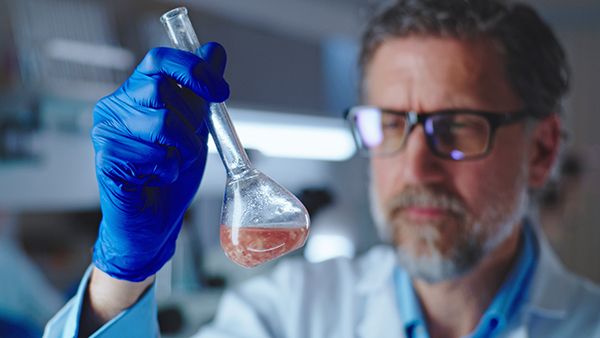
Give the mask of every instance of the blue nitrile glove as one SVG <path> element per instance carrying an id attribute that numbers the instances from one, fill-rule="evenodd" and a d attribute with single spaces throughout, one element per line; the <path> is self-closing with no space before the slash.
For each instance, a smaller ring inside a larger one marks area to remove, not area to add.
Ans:
<path id="1" fill-rule="evenodd" d="M 95 107 L 92 137 L 96 155 L 96 171 L 100 192 L 103 217 L 100 226 L 99 235 L 94 248 L 93 260 L 96 267 L 116 278 L 132 281 L 142 281 L 157 272 L 174 254 L 176 239 L 181 228 L 183 215 L 189 205 L 199 186 L 205 166 L 207 151 L 207 128 L 202 117 L 202 110 L 208 108 L 205 101 L 220 102 L 229 97 L 229 87 L 222 76 L 225 67 L 226 55 L 222 46 L 216 43 L 209 43 L 200 48 L 201 58 L 191 53 L 169 48 L 157 48 L 150 51 L 128 80 L 114 93 L 100 100 Z"/>

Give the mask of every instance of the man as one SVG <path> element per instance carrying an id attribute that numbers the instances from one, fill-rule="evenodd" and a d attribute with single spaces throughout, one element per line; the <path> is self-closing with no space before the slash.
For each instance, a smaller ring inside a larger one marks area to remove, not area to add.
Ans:
<path id="1" fill-rule="evenodd" d="M 542 187 L 552 168 L 560 144 L 559 102 L 567 87 L 567 75 L 563 52 L 550 30 L 529 7 L 521 5 L 506 5 L 496 0 L 402 0 L 376 17 L 370 24 L 364 37 L 361 58 L 365 104 L 347 112 L 362 151 L 371 157 L 373 213 L 381 233 L 392 245 L 375 247 L 357 261 L 338 259 L 312 265 L 296 259 L 284 262 L 269 275 L 256 278 L 225 294 L 215 321 L 198 334 L 205 337 L 600 337 L 600 289 L 564 270 L 542 236 L 525 216 L 528 190 Z M 47 326 L 46 337 L 85 336 L 99 329 L 94 337 L 148 337 L 156 335 L 155 306 L 151 287 L 154 272 L 169 258 L 182 213 L 193 193 L 185 182 L 198 183 L 205 153 L 205 131 L 192 102 L 190 90 L 208 100 L 222 100 L 229 94 L 221 78 L 225 56 L 217 44 L 201 51 L 214 68 L 188 55 L 165 49 L 154 50 L 119 91 L 98 103 L 93 131 L 104 217 L 94 256 L 94 266 L 86 275 L 77 296 Z M 172 78 L 185 87 L 181 90 Z"/>

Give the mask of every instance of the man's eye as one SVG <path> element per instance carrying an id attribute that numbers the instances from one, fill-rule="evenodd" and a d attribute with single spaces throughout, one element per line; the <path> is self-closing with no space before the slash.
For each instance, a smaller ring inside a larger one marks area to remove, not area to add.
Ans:
<path id="1" fill-rule="evenodd" d="M 383 130 L 392 131 L 400 129 L 400 130 L 404 130 L 405 126 L 405 122 L 401 119 L 387 119 L 382 121 L 382 128 Z"/>
<path id="2" fill-rule="evenodd" d="M 401 125 L 397 122 L 384 122 L 382 127 L 386 129 L 392 129 L 397 128 Z"/>
<path id="3" fill-rule="evenodd" d="M 460 131 L 470 127 L 471 126 L 465 123 L 455 122 L 454 122 L 449 125 L 449 127 L 450 131 L 454 132 L 455 131 Z"/>
<path id="4" fill-rule="evenodd" d="M 459 133 L 464 134 L 476 134 L 485 133 L 486 127 L 483 123 L 469 122 L 471 123 L 453 121 L 455 122 L 450 123 L 448 127 L 449 132 L 455 134 Z"/>

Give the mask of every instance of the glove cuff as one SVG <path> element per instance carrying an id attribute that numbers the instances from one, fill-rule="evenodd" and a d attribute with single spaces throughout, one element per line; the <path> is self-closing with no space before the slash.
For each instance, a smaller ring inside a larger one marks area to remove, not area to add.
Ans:
<path id="1" fill-rule="evenodd" d="M 153 253 L 143 252 L 136 252 L 132 249 L 113 246 L 110 240 L 104 238 L 102 230 L 105 227 L 101 226 L 99 236 L 94 246 L 93 258 L 93 262 L 95 266 L 112 277 L 115 278 L 132 282 L 140 282 L 155 274 L 173 257 L 175 250 L 175 242 L 181 226 L 181 220 L 175 228 L 178 230 L 172 232 L 171 237 L 160 249 Z M 172 243 L 171 245 L 166 243 Z"/>

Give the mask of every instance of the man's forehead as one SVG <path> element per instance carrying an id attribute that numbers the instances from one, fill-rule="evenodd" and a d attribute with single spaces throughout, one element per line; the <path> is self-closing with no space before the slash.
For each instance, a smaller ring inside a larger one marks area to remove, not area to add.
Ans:
<path id="1" fill-rule="evenodd" d="M 462 39 L 447 37 L 413 35 L 406 37 L 388 39 L 377 48 L 367 70 L 367 75 L 375 68 L 386 73 L 398 67 L 402 68 L 405 75 L 422 75 L 424 71 L 429 76 L 443 76 L 445 72 L 455 73 L 461 72 L 473 79 L 480 74 L 491 73 L 498 67 L 504 72 L 504 62 L 502 54 L 493 40 L 486 38 Z M 414 70 L 408 73 L 407 70 Z"/>
<path id="2" fill-rule="evenodd" d="M 506 76 L 503 56 L 494 41 L 488 38 L 476 38 L 467 40 L 447 37 L 425 36 L 411 36 L 389 39 L 380 45 L 375 52 L 366 72 L 365 83 L 367 99 L 373 104 L 386 104 L 382 99 L 408 103 L 423 98 L 423 94 L 428 93 L 431 99 L 437 99 L 448 104 L 457 99 L 456 104 L 461 105 L 461 96 L 466 96 L 467 101 L 474 99 L 484 101 L 482 104 L 494 104 L 498 101 L 506 100 L 506 96 L 516 96 Z M 392 107 L 404 109 L 417 109 L 413 107 Z M 468 105 L 480 104 L 476 102 L 464 102 Z M 474 106 L 470 108 L 486 108 Z M 429 103 L 435 106 L 435 101 Z M 428 107 L 422 107 L 425 111 Z"/>

